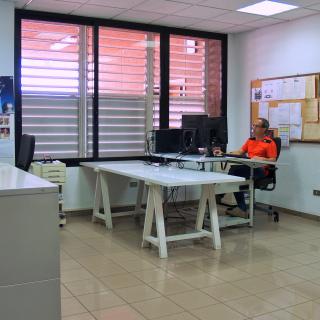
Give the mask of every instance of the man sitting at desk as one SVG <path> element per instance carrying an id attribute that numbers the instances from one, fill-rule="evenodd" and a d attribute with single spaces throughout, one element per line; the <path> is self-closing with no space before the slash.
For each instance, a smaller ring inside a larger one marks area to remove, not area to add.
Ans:
<path id="1" fill-rule="evenodd" d="M 249 138 L 242 147 L 238 150 L 229 153 L 237 155 L 245 155 L 247 154 L 249 158 L 253 159 L 269 161 L 276 161 L 277 155 L 277 148 L 275 143 L 270 137 L 266 136 L 266 134 L 269 128 L 269 121 L 263 118 L 258 118 L 253 125 L 253 137 Z M 238 207 L 232 210 L 232 214 L 234 214 L 242 216 L 246 216 L 247 212 L 247 209 L 243 192 L 235 192 L 234 195 L 237 202 Z M 250 178 L 250 167 L 245 165 L 232 165 L 229 171 L 229 174 L 246 178 L 246 179 Z M 263 167 L 254 169 L 254 178 L 262 178 L 268 174 L 268 166 Z M 219 151 L 214 154 L 223 154 Z"/>

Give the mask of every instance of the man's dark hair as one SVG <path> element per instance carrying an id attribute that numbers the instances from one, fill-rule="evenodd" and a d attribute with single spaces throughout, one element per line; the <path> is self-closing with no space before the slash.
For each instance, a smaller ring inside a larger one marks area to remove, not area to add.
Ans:
<path id="1" fill-rule="evenodd" d="M 266 132 L 268 130 L 270 125 L 269 126 L 269 121 L 267 119 L 263 118 L 258 118 L 258 121 L 259 119 L 262 123 L 262 127 L 266 129 Z"/>

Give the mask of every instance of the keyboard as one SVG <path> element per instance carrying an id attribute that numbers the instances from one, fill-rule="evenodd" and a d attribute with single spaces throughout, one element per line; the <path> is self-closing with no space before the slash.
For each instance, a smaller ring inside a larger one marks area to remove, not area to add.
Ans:
<path id="1" fill-rule="evenodd" d="M 229 153 L 225 153 L 224 156 L 227 157 L 239 158 L 244 159 L 250 159 L 249 157 L 245 155 L 241 155 Z"/>

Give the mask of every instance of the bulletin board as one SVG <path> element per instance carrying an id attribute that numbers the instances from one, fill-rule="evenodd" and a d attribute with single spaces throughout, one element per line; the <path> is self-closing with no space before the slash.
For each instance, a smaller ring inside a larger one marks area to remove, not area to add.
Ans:
<path id="1" fill-rule="evenodd" d="M 319 115 L 320 111 L 319 102 L 319 93 L 320 87 L 319 85 L 320 73 L 299 75 L 275 78 L 261 79 L 251 81 L 251 125 L 258 117 L 267 118 L 269 121 L 271 131 L 275 137 L 281 137 L 284 143 L 287 138 L 287 145 L 290 142 L 320 142 L 320 122 Z"/>

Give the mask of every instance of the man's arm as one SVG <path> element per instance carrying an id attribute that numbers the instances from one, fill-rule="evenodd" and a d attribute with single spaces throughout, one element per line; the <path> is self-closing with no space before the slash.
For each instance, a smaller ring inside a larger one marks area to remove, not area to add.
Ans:
<path id="1" fill-rule="evenodd" d="M 232 154 L 239 155 L 244 155 L 246 152 L 241 148 L 239 149 L 228 153 Z"/>
<path id="2" fill-rule="evenodd" d="M 265 161 L 276 162 L 276 158 L 269 158 L 263 157 L 255 156 L 250 159 L 253 159 Z"/>

